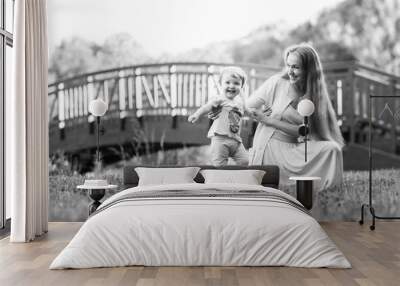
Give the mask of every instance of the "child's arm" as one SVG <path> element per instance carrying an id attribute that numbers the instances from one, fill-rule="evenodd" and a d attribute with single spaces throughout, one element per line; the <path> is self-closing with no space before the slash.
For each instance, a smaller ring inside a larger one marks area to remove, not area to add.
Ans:
<path id="1" fill-rule="evenodd" d="M 221 104 L 223 100 L 218 98 L 211 100 L 207 103 L 196 110 L 196 112 L 189 116 L 188 119 L 189 122 L 194 123 L 199 120 L 200 117 L 210 112 L 214 106 L 215 107 L 216 107 Z"/>

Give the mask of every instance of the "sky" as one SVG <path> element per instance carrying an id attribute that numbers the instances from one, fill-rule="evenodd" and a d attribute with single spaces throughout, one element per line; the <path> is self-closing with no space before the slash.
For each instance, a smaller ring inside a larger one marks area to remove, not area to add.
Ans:
<path id="1" fill-rule="evenodd" d="M 337 5 L 341 0 L 200 0 L 48 0 L 49 46 L 51 50 L 63 40 L 73 36 L 77 36 L 100 44 L 109 36 L 116 33 L 125 32 L 131 34 L 136 41 L 143 46 L 144 50 L 151 56 L 158 56 L 164 53 L 175 54 L 195 48 L 201 48 L 212 42 L 216 42 L 237 39 L 264 25 L 280 22 L 290 26 L 294 26 L 308 20 L 314 20 L 319 11 Z"/>

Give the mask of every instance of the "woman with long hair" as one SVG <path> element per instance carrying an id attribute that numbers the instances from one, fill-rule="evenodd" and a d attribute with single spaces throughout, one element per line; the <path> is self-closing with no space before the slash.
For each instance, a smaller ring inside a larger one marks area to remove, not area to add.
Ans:
<path id="1" fill-rule="evenodd" d="M 255 120 L 259 121 L 250 153 L 249 164 L 256 165 L 274 164 L 280 167 L 282 185 L 288 184 L 289 176 L 317 176 L 321 177 L 320 189 L 337 186 L 342 182 L 343 165 L 342 148 L 344 143 L 327 90 L 322 67 L 318 54 L 311 45 L 303 43 L 288 48 L 284 54 L 285 68 L 284 72 L 272 76 L 246 100 L 246 105 Z M 299 140 L 299 127 L 303 122 L 303 118 L 297 111 L 297 105 L 303 99 L 310 99 L 314 104 L 315 108 L 314 112 L 310 117 L 310 128 L 307 157 L 308 161 L 304 161 L 304 143 Z"/>

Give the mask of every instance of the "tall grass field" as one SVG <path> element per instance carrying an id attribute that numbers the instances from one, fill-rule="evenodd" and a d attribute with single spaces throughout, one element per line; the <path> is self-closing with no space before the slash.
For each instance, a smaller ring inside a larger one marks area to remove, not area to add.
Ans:
<path id="1" fill-rule="evenodd" d="M 332 221 L 336 220 L 347 221 L 356 221 L 360 219 L 360 209 L 362 204 L 368 202 L 368 171 L 345 171 L 342 186 L 334 189 L 323 190 L 314 194 L 314 205 L 311 213 L 318 221 Z M 93 178 L 94 174 L 79 175 L 68 171 L 68 166 L 52 165 L 49 177 L 49 186 L 50 196 L 49 217 L 50 221 L 85 221 L 88 216 L 88 206 L 91 201 L 86 191 L 75 188 L 84 182 L 85 178 Z M 139 157 L 104 168 L 96 175 L 107 179 L 110 184 L 122 185 L 122 169 L 124 165 L 135 164 L 168 165 L 183 165 L 208 164 L 208 146 L 194 147 L 160 152 Z M 382 169 L 373 171 L 372 187 L 373 191 L 373 204 L 377 215 L 386 216 L 400 216 L 400 169 Z M 295 185 L 285 187 L 283 191 L 295 196 Z M 119 191 L 118 190 L 106 191 L 106 198 Z"/>

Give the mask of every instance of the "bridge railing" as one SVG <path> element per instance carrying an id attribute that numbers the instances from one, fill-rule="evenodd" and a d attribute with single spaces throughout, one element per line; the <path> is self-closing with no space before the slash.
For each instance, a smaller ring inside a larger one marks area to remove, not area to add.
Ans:
<path id="1" fill-rule="evenodd" d="M 140 117 L 150 115 L 187 115 L 206 102 L 210 96 L 218 92 L 218 73 L 220 68 L 227 65 L 222 63 L 191 63 L 174 63 L 152 64 L 118 68 L 86 74 L 54 83 L 49 85 L 49 112 L 50 124 L 54 127 L 63 128 L 74 125 L 78 122 L 92 121 L 95 119 L 88 113 L 88 103 L 93 99 L 99 97 L 104 99 L 110 108 L 106 116 L 123 118 L 129 116 Z M 343 131 L 347 134 L 348 141 L 355 142 L 362 140 L 368 114 L 368 97 L 370 93 L 377 95 L 400 95 L 400 78 L 396 76 L 351 61 L 324 63 L 327 84 L 329 93 Z M 377 129 L 391 136 L 394 146 L 398 145 L 400 133 L 400 102 L 399 98 L 381 99 L 374 99 L 372 110 L 373 122 Z M 248 73 L 248 87 L 245 94 L 251 94 L 266 78 L 282 69 L 258 65 L 239 65 Z M 390 108 L 392 116 L 382 112 L 387 104 Z"/>
<path id="2" fill-rule="evenodd" d="M 146 115 L 184 115 L 205 103 L 212 94 L 216 94 L 218 89 L 218 71 L 225 64 L 215 63 L 169 63 L 165 64 L 154 64 L 128 67 L 92 73 L 69 79 L 49 85 L 49 118 L 53 124 L 57 122 L 61 129 L 77 120 L 87 119 L 93 121 L 88 111 L 88 103 L 93 99 L 99 97 L 105 100 L 108 105 L 110 113 L 119 113 L 120 117 L 124 117 L 129 114 L 139 117 Z M 241 65 L 247 72 L 249 76 L 247 93 L 252 92 L 267 77 L 279 69 L 255 65 Z"/>

